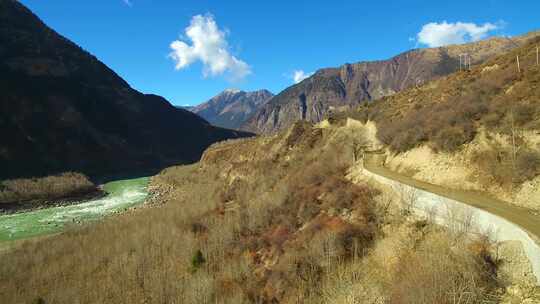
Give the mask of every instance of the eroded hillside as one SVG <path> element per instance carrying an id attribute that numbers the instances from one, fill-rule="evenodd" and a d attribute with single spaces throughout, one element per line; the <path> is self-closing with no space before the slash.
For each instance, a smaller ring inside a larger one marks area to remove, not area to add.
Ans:
<path id="1" fill-rule="evenodd" d="M 237 140 L 215 144 L 206 151 L 200 163 L 189 166 L 171 167 L 152 179 L 153 194 L 150 207 L 85 227 L 78 227 L 48 240 L 30 242 L 2 255 L 0 295 L 9 302 L 22 302 L 40 299 L 46 303 L 77 301 L 92 303 L 108 302 L 123 303 L 144 302 L 153 303 L 309 303 L 415 303 L 420 296 L 426 303 L 453 303 L 454 296 L 460 296 L 468 303 L 501 302 L 505 296 L 505 287 L 528 286 L 519 272 L 513 278 L 498 269 L 507 258 L 486 238 L 468 233 L 470 226 L 451 231 L 429 220 L 411 216 L 407 196 L 395 196 L 392 191 L 351 173 L 351 167 L 361 164 L 358 152 L 367 147 L 374 130 L 352 120 L 316 125 L 301 122 L 277 136 Z M 520 253 L 518 245 L 513 252 Z"/>
<path id="2" fill-rule="evenodd" d="M 537 64 L 536 49 L 539 38 L 528 44 L 489 61 L 468 71 L 462 71 L 429 83 L 421 87 L 416 87 L 359 108 L 349 114 L 363 121 L 370 121 L 376 123 L 378 140 L 387 146 L 389 151 L 388 166 L 417 178 L 449 187 L 483 190 L 510 202 L 536 209 L 540 209 L 540 68 Z M 520 61 L 520 72 L 517 66 L 517 56 Z"/>

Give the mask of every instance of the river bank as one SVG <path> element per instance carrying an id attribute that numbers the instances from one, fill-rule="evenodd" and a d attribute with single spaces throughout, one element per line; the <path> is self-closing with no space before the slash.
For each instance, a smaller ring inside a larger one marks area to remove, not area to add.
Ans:
<path id="1" fill-rule="evenodd" d="M 68 196 L 52 200 L 48 199 L 47 200 L 41 199 L 30 200 L 11 202 L 0 204 L 0 216 L 5 215 L 24 212 L 29 212 L 42 209 L 66 206 L 82 203 L 102 198 L 108 194 L 99 187 L 88 192 Z"/>
<path id="2" fill-rule="evenodd" d="M 5 213 L 12 213 L 20 211 L 39 209 L 46 207 L 66 205 L 76 202 L 99 198 L 105 194 L 89 177 L 84 174 L 77 172 L 64 172 L 57 174 L 39 177 L 26 177 L 0 180 L 0 214 Z"/>
<path id="3" fill-rule="evenodd" d="M 149 177 L 141 177 L 132 179 L 115 181 L 107 183 L 103 186 L 103 192 L 107 194 L 101 197 L 73 204 L 32 210 L 31 211 L 9 214 L 0 216 L 0 242 L 11 241 L 55 233 L 60 232 L 71 225 L 76 225 L 101 218 L 107 215 L 126 210 L 136 205 L 143 203 L 148 198 L 148 189 Z"/>

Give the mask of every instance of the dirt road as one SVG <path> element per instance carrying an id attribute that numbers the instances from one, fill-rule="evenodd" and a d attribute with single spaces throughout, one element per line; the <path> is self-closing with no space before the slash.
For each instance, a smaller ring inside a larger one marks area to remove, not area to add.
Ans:
<path id="1" fill-rule="evenodd" d="M 486 193 L 475 191 L 457 190 L 444 188 L 444 187 L 417 180 L 390 170 L 382 166 L 373 158 L 369 158 L 364 162 L 364 166 L 367 170 L 396 181 L 433 193 L 458 201 L 501 217 L 523 228 L 540 240 L 540 216 L 535 214 L 532 210 L 516 206 L 504 201 L 495 198 Z"/>

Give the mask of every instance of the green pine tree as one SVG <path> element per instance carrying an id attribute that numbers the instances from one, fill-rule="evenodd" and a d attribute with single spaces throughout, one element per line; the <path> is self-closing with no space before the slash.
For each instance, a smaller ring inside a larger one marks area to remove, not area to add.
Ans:
<path id="1" fill-rule="evenodd" d="M 201 250 L 197 250 L 197 251 L 192 258 L 192 262 L 191 260 L 193 270 L 195 271 L 201 267 L 206 261 Z"/>

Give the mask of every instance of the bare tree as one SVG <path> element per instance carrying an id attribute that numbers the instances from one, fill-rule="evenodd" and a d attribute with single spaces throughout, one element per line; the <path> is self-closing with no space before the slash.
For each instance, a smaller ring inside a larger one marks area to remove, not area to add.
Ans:
<path id="1" fill-rule="evenodd" d="M 449 228 L 449 230 L 454 236 L 456 240 L 459 239 L 468 234 L 473 233 L 476 226 L 476 222 L 474 212 L 468 207 L 457 204 L 446 203 L 446 221 L 445 225 Z"/>
<path id="2" fill-rule="evenodd" d="M 393 194 L 389 191 L 383 191 L 377 198 L 377 204 L 378 214 L 379 214 L 382 221 L 384 221 L 390 210 L 391 205 L 393 202 Z"/>
<path id="3" fill-rule="evenodd" d="M 438 205 L 432 205 L 431 207 L 427 207 L 424 211 L 426 220 L 428 223 L 435 224 L 439 215 L 438 209 Z M 440 203 L 441 205 L 442 203 L 442 199 Z"/>
<path id="4" fill-rule="evenodd" d="M 536 46 L 536 65 L 537 67 L 539 63 L 538 62 L 538 46 Z"/>
<path id="5" fill-rule="evenodd" d="M 520 147 L 518 145 L 516 140 L 519 135 L 519 130 L 516 125 L 515 120 L 515 107 L 513 104 L 510 109 L 510 129 L 511 133 L 512 149 L 512 181 L 515 181 L 516 175 L 516 169 L 517 155 L 519 151 Z"/>
<path id="6" fill-rule="evenodd" d="M 415 188 L 399 183 L 393 186 L 393 190 L 397 193 L 400 202 L 402 214 L 407 216 L 412 214 L 413 210 L 416 206 L 417 201 L 419 196 L 419 191 Z"/>

